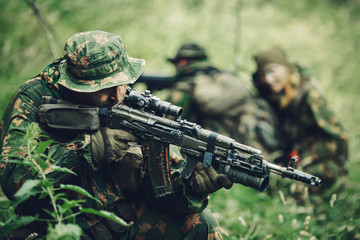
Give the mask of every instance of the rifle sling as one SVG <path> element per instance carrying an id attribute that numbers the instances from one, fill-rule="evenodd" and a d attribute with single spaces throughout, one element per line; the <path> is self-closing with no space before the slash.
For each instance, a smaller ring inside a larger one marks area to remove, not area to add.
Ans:
<path id="1" fill-rule="evenodd" d="M 203 164 L 204 168 L 208 168 L 211 166 L 213 157 L 213 153 L 215 148 L 216 143 L 216 139 L 219 134 L 213 132 L 209 135 L 208 140 L 205 154 L 204 155 Z"/>
<path id="2" fill-rule="evenodd" d="M 217 138 L 219 134 L 213 132 L 211 133 L 210 133 L 207 140 L 208 140 L 206 150 L 204 153 L 203 158 L 203 164 L 204 168 L 208 168 L 211 166 L 213 157 L 213 153 L 215 149 L 216 141 Z M 193 154 L 187 154 L 187 152 L 186 148 L 182 148 L 181 151 L 185 154 L 187 155 L 187 160 L 185 163 L 181 172 L 181 176 L 187 179 L 189 178 L 196 167 L 197 162 L 201 159 L 202 155 L 196 156 L 191 155 Z"/>

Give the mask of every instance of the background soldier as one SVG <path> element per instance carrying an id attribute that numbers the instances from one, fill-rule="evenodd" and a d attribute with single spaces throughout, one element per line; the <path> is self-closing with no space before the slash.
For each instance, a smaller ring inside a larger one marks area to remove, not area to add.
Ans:
<path id="1" fill-rule="evenodd" d="M 52 164 L 70 169 L 75 172 L 77 176 L 54 172 L 52 176 L 57 183 L 65 183 L 77 185 L 87 190 L 100 200 L 100 203 L 87 199 L 83 206 L 103 210 L 112 211 L 125 220 L 135 222 L 128 229 L 93 215 L 79 215 L 75 221 L 84 230 L 83 239 L 141 239 L 145 238 L 158 239 L 174 239 L 186 237 L 190 239 L 221 239 L 218 223 L 206 209 L 209 194 L 223 187 L 229 188 L 233 185 L 226 176 L 220 175 L 211 167 L 206 170 L 198 168 L 188 182 L 178 175 L 183 160 L 176 148 L 170 148 L 169 160 L 172 164 L 173 185 L 175 193 L 155 199 L 146 162 L 160 157 L 151 149 L 156 143 L 140 143 L 137 137 L 124 131 L 104 127 L 94 132 L 77 132 L 68 134 L 64 131 L 60 132 L 43 132 L 54 140 L 46 152 L 52 159 L 49 164 L 50 169 Z M 24 131 L 31 122 L 38 122 L 37 112 L 42 96 L 47 95 L 77 103 L 99 107 L 112 107 L 122 102 L 126 93 L 127 84 L 133 84 L 143 71 L 145 63 L 143 59 L 129 57 L 120 36 L 101 31 L 92 31 L 76 34 L 68 40 L 65 46 L 65 56 L 52 62 L 38 75 L 21 86 L 11 100 L 1 122 L 1 153 L 4 157 L 0 160 L 1 186 L 8 199 L 13 199 L 14 194 L 26 180 L 34 177 L 26 165 L 10 163 L 6 160 L 11 159 L 11 151 L 21 145 Z M 43 206 L 41 201 L 36 196 L 17 210 L 18 214 L 28 215 L 38 213 Z M 31 225 L 28 233 L 19 231 L 15 233 L 23 233 L 22 240 L 34 230 L 43 237 L 47 228 L 39 223 Z M 165 151 L 169 151 L 169 146 L 164 144 L 158 147 Z M 73 196 L 80 199 L 84 196 Z"/>
<path id="2" fill-rule="evenodd" d="M 325 196 L 329 196 L 343 188 L 344 182 L 344 176 L 346 176 L 345 163 L 348 156 L 348 147 L 347 138 L 343 128 L 335 114 L 329 107 L 324 95 L 314 80 L 310 78 L 306 69 L 294 64 L 290 64 L 287 59 L 285 52 L 279 47 L 275 47 L 258 53 L 254 57 L 257 65 L 257 69 L 253 76 L 254 85 L 258 88 L 260 95 L 270 103 L 276 111 L 286 144 L 281 164 L 286 164 L 292 156 L 299 155 L 298 165 L 304 171 L 320 177 L 323 180 L 321 188 L 310 187 L 310 193 L 320 192 Z M 295 188 L 292 189 L 297 199 L 301 202 L 305 201 L 304 189 L 305 185 L 297 183 Z M 321 197 L 316 200 L 321 202 Z"/>
<path id="3" fill-rule="evenodd" d="M 278 156 L 280 145 L 280 138 L 275 131 L 277 123 L 271 108 L 265 100 L 256 97 L 252 94 L 251 84 L 239 78 L 232 73 L 220 70 L 209 62 L 205 49 L 201 45 L 194 43 L 184 43 L 173 58 L 167 58 L 176 68 L 175 85 L 170 89 L 171 94 L 168 100 L 184 109 L 183 118 L 199 124 L 203 127 L 230 137 L 237 141 L 257 148 L 262 150 L 264 158 L 270 161 Z"/>

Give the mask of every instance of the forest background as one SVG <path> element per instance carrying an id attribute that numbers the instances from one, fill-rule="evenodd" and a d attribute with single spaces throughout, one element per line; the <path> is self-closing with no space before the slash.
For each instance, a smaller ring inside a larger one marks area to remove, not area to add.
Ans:
<path id="1" fill-rule="evenodd" d="M 345 190 L 327 203 L 317 209 L 299 206 L 279 192 L 279 196 L 272 198 L 266 194 L 238 185 L 229 190 L 220 190 L 211 196 L 209 208 L 220 222 L 224 239 L 360 239 L 360 142 L 360 103 L 358 98 L 360 91 L 360 0 L 306 0 L 296 1 L 274 0 L 254 0 L 250 1 L 234 0 L 152 0 L 76 0 L 47 0 L 0 0 L 0 27 L 1 31 L 0 44 L 0 115 L 2 116 L 7 104 L 15 90 L 26 80 L 36 75 L 49 63 L 54 59 L 63 56 L 63 47 L 66 40 L 76 32 L 92 30 L 102 30 L 121 35 L 130 56 L 146 59 L 145 73 L 173 75 L 176 69 L 165 59 L 174 55 L 181 44 L 186 41 L 194 41 L 203 45 L 207 50 L 210 60 L 221 69 L 232 71 L 241 77 L 250 81 L 251 74 L 256 67 L 252 56 L 258 51 L 274 45 L 281 45 L 288 53 L 289 59 L 308 67 L 321 85 L 333 110 L 337 113 L 348 134 L 350 146 L 350 154 L 347 165 L 349 170 L 349 179 Z M 40 10 L 35 15 L 34 9 Z"/>

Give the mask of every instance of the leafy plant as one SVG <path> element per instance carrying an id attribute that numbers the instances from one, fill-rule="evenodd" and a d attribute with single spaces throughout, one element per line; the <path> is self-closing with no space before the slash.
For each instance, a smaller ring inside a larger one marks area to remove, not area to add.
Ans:
<path id="1" fill-rule="evenodd" d="M 53 160 L 44 153 L 48 146 L 54 141 L 50 140 L 42 141 L 38 139 L 49 139 L 45 136 L 40 135 L 40 126 L 36 123 L 31 123 L 26 130 L 24 137 L 24 145 L 15 150 L 17 154 L 7 155 L 10 159 L 7 160 L 8 163 L 21 164 L 29 166 L 32 174 L 32 179 L 28 179 L 15 194 L 13 201 L 6 200 L 2 202 L 0 210 L 0 239 L 15 230 L 36 220 L 48 222 L 48 226 L 46 239 L 80 239 L 83 230 L 76 224 L 75 217 L 83 213 L 88 213 L 97 215 L 111 220 L 123 226 L 129 226 L 126 222 L 113 213 L 105 211 L 100 211 L 90 208 L 83 208 L 81 203 L 85 202 L 85 199 L 80 199 L 70 200 L 64 192 L 69 190 L 77 192 L 89 198 L 99 202 L 99 200 L 95 198 L 89 193 L 79 186 L 68 184 L 61 184 L 57 186 L 55 181 L 48 175 L 53 172 L 60 172 L 77 175 L 69 169 L 49 164 Z M 18 216 L 14 213 L 14 209 L 23 202 L 34 196 L 40 199 L 48 198 L 50 207 L 42 210 L 47 214 L 48 218 L 42 220 L 39 215 L 31 216 Z"/>

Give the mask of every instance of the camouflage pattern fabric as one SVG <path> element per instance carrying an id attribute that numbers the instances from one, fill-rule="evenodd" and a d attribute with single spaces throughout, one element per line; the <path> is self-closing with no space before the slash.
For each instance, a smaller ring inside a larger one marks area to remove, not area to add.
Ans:
<path id="1" fill-rule="evenodd" d="M 293 84 L 298 90 L 297 94 L 294 99 L 287 108 L 283 110 L 277 109 L 278 114 L 286 144 L 285 149 L 286 154 L 280 163 L 284 165 L 288 163 L 290 155 L 297 154 L 301 157 L 297 167 L 304 171 L 317 176 L 323 180 L 321 187 L 310 187 L 309 192 L 315 202 L 321 203 L 323 200 L 320 196 L 328 198 L 334 193 L 338 193 L 344 186 L 347 173 L 345 166 L 348 155 L 348 142 L 346 134 L 343 127 L 333 111 L 330 109 L 323 92 L 316 83 L 316 82 L 303 73 L 307 71 L 297 66 L 301 79 L 300 84 Z M 291 191 L 299 202 L 304 202 L 308 199 L 304 184 L 297 183 L 291 186 Z M 272 103 L 275 109 L 283 96 L 275 96 L 263 89 L 261 94 Z M 318 192 L 320 195 L 313 194 Z"/>
<path id="2" fill-rule="evenodd" d="M 255 97 L 251 92 L 251 85 L 243 80 L 230 73 L 221 71 L 213 66 L 208 60 L 198 60 L 178 69 L 177 76 L 177 84 L 172 88 L 168 101 L 183 108 L 183 118 L 199 124 L 205 128 L 233 138 L 238 142 L 252 146 L 262 150 L 264 157 L 268 160 L 276 158 L 280 154 L 279 152 L 281 141 L 280 137 L 275 130 L 277 121 L 271 108 L 267 102 L 260 98 Z"/>
<path id="3" fill-rule="evenodd" d="M 166 240 L 181 239 L 207 239 L 211 240 L 222 239 L 217 222 L 208 210 L 206 209 L 200 213 L 196 213 L 178 216 L 178 215 L 169 214 L 160 210 L 154 210 L 148 207 L 146 203 L 142 202 L 138 202 L 135 204 L 133 203 L 130 208 L 131 214 L 133 217 L 134 224 L 124 231 L 124 228 L 111 225 L 107 221 L 103 221 L 95 225 L 86 232 L 82 239 L 85 240 L 108 239 L 121 239 L 128 240 L 132 239 L 136 240 L 151 239 L 162 239 Z"/>
<path id="4" fill-rule="evenodd" d="M 89 31 L 75 34 L 66 42 L 64 60 L 60 62 L 59 69 L 60 75 L 58 83 L 63 86 L 74 91 L 85 92 L 92 92 L 122 84 L 129 84 L 134 83 L 141 74 L 145 65 L 145 60 L 131 57 L 127 55 L 126 49 L 120 36 L 101 31 Z"/>
<path id="5" fill-rule="evenodd" d="M 139 236 L 144 237 L 148 225 L 146 223 L 151 221 L 153 214 L 157 217 L 161 216 L 155 224 L 153 229 L 158 229 L 159 235 L 165 229 L 166 234 L 186 235 L 203 228 L 202 224 L 211 225 L 204 234 L 209 234 L 210 239 L 221 239 L 216 220 L 205 212 L 201 212 L 208 204 L 208 195 L 193 193 L 179 176 L 178 172 L 184 160 L 176 154 L 176 150 L 171 150 L 171 164 L 175 194 L 166 198 L 154 199 L 149 188 L 149 181 L 145 175 L 143 189 L 137 193 L 134 198 L 129 197 L 116 182 L 110 165 L 94 166 L 90 150 L 90 136 L 88 132 L 68 135 L 43 132 L 56 141 L 45 151 L 53 161 L 48 162 L 50 170 L 52 164 L 70 169 L 75 172 L 78 176 L 71 176 L 67 174 L 54 172 L 50 175 L 59 183 L 75 184 L 87 190 L 100 200 L 100 203 L 87 199 L 83 206 L 111 211 L 115 209 L 121 201 L 129 199 L 135 203 L 140 202 L 151 203 L 147 209 L 147 214 L 137 216 L 139 225 L 134 225 L 130 236 Z M 3 156 L 0 162 L 0 180 L 3 191 L 8 198 L 12 199 L 14 194 L 27 179 L 34 178 L 26 165 L 8 163 L 9 156 L 15 148 L 23 144 L 23 134 L 30 122 L 37 122 L 37 110 L 41 102 L 41 96 L 48 95 L 63 98 L 64 84 L 59 84 L 61 76 L 61 68 L 64 58 L 55 61 L 47 66 L 41 74 L 28 81 L 19 88 L 12 98 L 6 110 L 0 125 L 1 137 L 0 149 Z M 99 235 L 95 237 L 105 236 L 110 229 L 114 228 L 124 233 L 124 229 L 119 229 L 111 224 L 103 224 L 103 220 L 93 215 L 83 215 L 77 217 L 76 221 L 86 232 L 96 230 Z M 33 214 L 38 210 L 34 206 L 44 207 L 37 204 L 23 208 L 28 210 L 27 214 Z M 126 216 L 130 209 L 126 208 L 119 212 L 119 216 Z M 165 209 L 165 215 L 158 214 L 156 209 Z M 168 229 L 164 226 L 171 226 L 175 220 L 175 228 Z M 81 198 L 84 196 L 69 195 L 70 198 Z M 99 85 L 94 84 L 94 88 L 98 89 Z M 143 155 L 146 156 L 146 148 Z M 129 229 L 125 229 L 126 234 Z"/>

